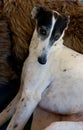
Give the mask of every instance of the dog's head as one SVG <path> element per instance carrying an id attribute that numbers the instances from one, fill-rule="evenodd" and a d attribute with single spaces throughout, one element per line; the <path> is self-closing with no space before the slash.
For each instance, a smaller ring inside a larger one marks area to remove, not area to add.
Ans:
<path id="1" fill-rule="evenodd" d="M 70 17 L 61 15 L 57 12 L 52 10 L 45 9 L 47 8 L 40 6 L 35 6 L 32 11 L 31 13 L 32 17 L 32 18 L 36 19 L 36 30 L 38 35 L 38 39 L 36 40 L 39 40 L 38 47 L 39 51 L 38 62 L 41 64 L 46 64 L 47 60 L 47 57 L 51 47 L 56 44 L 56 43 L 60 38 L 67 27 L 69 22 L 69 18 Z"/>

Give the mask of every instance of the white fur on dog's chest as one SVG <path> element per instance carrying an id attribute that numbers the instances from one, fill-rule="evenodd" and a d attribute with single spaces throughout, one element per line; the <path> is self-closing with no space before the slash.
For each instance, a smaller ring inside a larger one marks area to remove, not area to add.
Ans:
<path id="1" fill-rule="evenodd" d="M 34 92 L 35 92 L 36 97 L 38 93 L 41 97 L 41 94 L 45 86 L 46 86 L 46 87 L 50 84 L 51 80 L 50 72 L 48 68 L 49 68 L 49 65 L 45 66 L 40 65 L 37 60 L 37 58 L 34 53 L 36 53 L 35 52 L 32 54 L 30 55 L 28 59 L 27 58 L 24 64 L 22 76 L 22 81 L 25 81 L 23 85 L 26 90 L 26 94 L 28 94 L 28 92 L 31 93 L 32 97 Z M 27 69 L 27 65 L 28 63 L 28 67 Z M 29 89 L 28 87 L 29 85 Z"/>

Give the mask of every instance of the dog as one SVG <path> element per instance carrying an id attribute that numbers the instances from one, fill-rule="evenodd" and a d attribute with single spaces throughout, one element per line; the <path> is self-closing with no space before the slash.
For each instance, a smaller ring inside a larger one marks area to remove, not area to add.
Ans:
<path id="1" fill-rule="evenodd" d="M 40 101 L 40 105 L 52 111 L 56 111 L 56 112 L 64 114 L 69 113 L 69 114 L 74 113 L 81 112 L 83 111 L 82 98 L 83 89 L 82 88 L 82 73 L 83 75 L 82 68 L 83 64 L 82 59 L 83 61 L 83 56 L 80 54 L 68 48 L 63 45 L 63 38 L 65 31 L 68 27 L 69 22 L 70 20 L 69 16 L 66 16 L 62 15 L 55 11 L 46 9 L 45 7 L 35 6 L 33 9 L 31 14 L 32 18 L 36 19 L 36 28 L 30 45 L 29 52 L 29 57 L 25 60 L 22 71 L 20 89 L 18 93 L 14 99 L 2 113 L 0 113 L 0 126 L 10 118 L 12 117 L 12 118 L 7 128 L 7 130 L 22 130 L 36 107 L 39 103 Z"/>

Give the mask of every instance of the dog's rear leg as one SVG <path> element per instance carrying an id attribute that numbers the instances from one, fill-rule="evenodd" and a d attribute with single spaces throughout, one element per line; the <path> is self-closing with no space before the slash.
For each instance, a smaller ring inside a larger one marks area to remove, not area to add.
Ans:
<path id="1" fill-rule="evenodd" d="M 15 97 L 10 103 L 0 114 L 0 127 L 2 125 L 11 118 L 15 111 L 17 106 L 17 104 L 21 96 L 21 91 L 19 91 L 17 95 Z"/>
<path id="2" fill-rule="evenodd" d="M 32 97 L 32 93 L 30 94 L 29 92 L 27 95 L 24 93 L 21 98 L 17 107 L 16 111 L 9 124 L 7 130 L 23 130 L 23 129 L 25 125 L 29 119 L 32 113 L 39 102 L 40 100 L 40 98 L 33 96 Z"/>

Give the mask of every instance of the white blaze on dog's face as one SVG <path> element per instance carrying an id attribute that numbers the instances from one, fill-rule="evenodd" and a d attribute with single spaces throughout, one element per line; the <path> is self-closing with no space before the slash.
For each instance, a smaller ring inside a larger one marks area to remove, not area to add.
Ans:
<path id="1" fill-rule="evenodd" d="M 38 37 L 38 39 L 37 39 L 39 43 L 38 42 L 38 46 L 37 50 L 39 53 L 38 58 L 38 62 L 41 64 L 46 64 L 46 63 L 48 59 L 48 55 L 50 51 L 50 48 L 54 45 L 55 45 L 58 40 L 59 40 L 63 33 L 65 29 L 66 29 L 69 22 L 69 18 L 65 16 L 60 15 L 58 12 L 50 10 L 47 10 L 46 8 L 39 6 L 35 6 L 32 11 L 31 13 L 32 17 L 36 19 L 36 29 Z"/>

